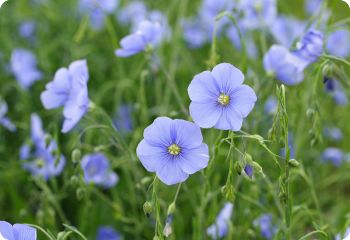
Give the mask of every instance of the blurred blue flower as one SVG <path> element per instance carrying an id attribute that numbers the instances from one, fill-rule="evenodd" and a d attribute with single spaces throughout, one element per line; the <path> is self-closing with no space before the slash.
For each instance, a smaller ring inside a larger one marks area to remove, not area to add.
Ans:
<path id="1" fill-rule="evenodd" d="M 171 185 L 183 182 L 192 174 L 206 167 L 208 164 L 209 157 L 208 146 L 202 142 L 203 139 L 200 128 L 195 124 L 184 120 L 175 119 L 175 120 L 165 117 L 158 117 L 153 123 L 144 130 L 144 138 L 137 147 L 137 154 L 143 166 L 150 172 L 155 172 L 159 179 L 164 183 L 168 185 Z"/>
<path id="2" fill-rule="evenodd" d="M 304 22 L 292 17 L 279 15 L 280 16 L 275 19 L 274 24 L 271 25 L 271 31 L 274 37 L 277 41 L 280 44 L 288 48 L 292 47 L 292 45 L 296 39 L 298 39 L 304 32 L 306 25 Z"/>
<path id="3" fill-rule="evenodd" d="M 322 7 L 323 0 L 306 0 L 305 3 L 305 8 L 306 12 L 310 15 L 312 15 L 320 11 L 321 5 Z"/>
<path id="4" fill-rule="evenodd" d="M 41 95 L 41 99 L 42 103 L 46 109 L 54 109 L 62 106 L 64 107 L 63 114 L 65 119 L 62 128 L 62 132 L 65 133 L 71 130 L 87 112 L 89 105 L 88 91 L 87 84 L 89 77 L 87 64 L 86 60 L 78 60 L 71 63 L 68 69 L 66 68 L 61 68 L 56 72 L 53 80 L 46 85 L 46 90 Z"/>
<path id="5" fill-rule="evenodd" d="M 244 29 L 258 29 L 258 28 L 271 26 L 274 22 L 277 16 L 277 6 L 275 0 L 245 0 L 239 2 L 239 10 L 243 13 L 243 17 L 240 21 Z"/>
<path id="6" fill-rule="evenodd" d="M 227 202 L 221 210 L 217 217 L 215 222 L 213 225 L 209 226 L 207 230 L 207 234 L 213 239 L 218 239 L 223 237 L 226 236 L 229 228 L 230 219 L 232 215 L 233 209 L 233 204 L 228 202 Z"/>
<path id="7" fill-rule="evenodd" d="M 344 155 L 343 151 L 337 148 L 333 147 L 328 147 L 330 148 L 326 148 L 322 154 L 322 160 L 325 162 L 329 162 L 333 164 L 334 166 L 339 167 L 342 163 L 344 159 Z"/>
<path id="8" fill-rule="evenodd" d="M 126 133 L 130 132 L 133 130 L 133 126 L 132 115 L 133 110 L 132 106 L 123 104 L 119 107 L 117 114 L 118 115 L 114 118 L 113 122 L 118 131 L 120 131 Z"/>
<path id="9" fill-rule="evenodd" d="M 84 172 L 84 179 L 86 183 L 93 183 L 99 186 L 106 188 L 110 188 L 116 185 L 116 184 L 119 180 L 119 178 L 117 174 L 113 172 L 110 168 L 109 162 L 105 155 L 101 153 L 95 153 L 93 154 L 85 155 L 82 160 L 81 165 Z"/>
<path id="10" fill-rule="evenodd" d="M 202 47 L 205 43 L 209 41 L 208 33 L 207 32 L 205 28 L 201 23 L 199 18 L 193 18 L 189 19 L 184 19 L 182 22 L 183 31 L 183 35 L 184 39 L 190 48 L 198 48 Z"/>
<path id="11" fill-rule="evenodd" d="M 115 54 L 120 57 L 128 57 L 138 53 L 145 50 L 149 47 L 155 47 L 161 42 L 162 38 L 162 30 L 161 26 L 158 22 L 142 21 L 139 26 L 137 31 L 125 37 L 121 40 L 120 44 L 122 48 L 115 50 Z"/>
<path id="12" fill-rule="evenodd" d="M 345 58 L 349 56 L 350 54 L 350 43 L 349 45 L 350 39 L 350 33 L 348 30 L 344 29 L 340 29 L 333 32 L 329 35 L 327 39 L 326 48 L 329 53 L 338 57 Z"/>
<path id="13" fill-rule="evenodd" d="M 348 227 L 345 232 L 344 234 L 340 233 L 339 233 L 336 235 L 334 240 L 350 240 L 350 227 Z"/>
<path id="14" fill-rule="evenodd" d="M 335 103 L 339 105 L 344 106 L 348 104 L 348 98 L 342 86 L 339 82 L 338 80 L 326 76 L 325 78 L 324 76 L 325 91 L 331 95 Z"/>
<path id="15" fill-rule="evenodd" d="M 18 48 L 14 50 L 13 51 L 11 57 L 11 70 L 20 86 L 24 89 L 28 89 L 34 82 L 39 80 L 42 78 L 42 74 L 37 68 L 37 61 L 35 56 L 31 51 L 24 49 Z"/>
<path id="16" fill-rule="evenodd" d="M 343 138 L 343 134 L 341 130 L 339 128 L 335 127 L 326 127 L 323 132 L 325 136 L 326 137 L 334 141 L 339 141 Z"/>
<path id="17" fill-rule="evenodd" d="M 111 227 L 109 226 L 100 226 L 98 230 L 96 240 L 120 240 L 121 238 L 120 234 Z"/>
<path id="18" fill-rule="evenodd" d="M 273 226 L 272 220 L 272 215 L 270 214 L 264 214 L 255 220 L 253 224 L 260 229 L 261 233 L 261 236 L 267 239 L 272 239 L 276 232 L 276 230 L 277 230 L 275 226 Z"/>
<path id="19" fill-rule="evenodd" d="M 21 23 L 19 27 L 19 33 L 21 37 L 30 40 L 32 40 L 34 37 L 35 32 L 36 28 L 36 23 L 33 21 L 25 21 Z"/>
<path id="20" fill-rule="evenodd" d="M 295 54 L 290 52 L 286 47 L 279 45 L 273 45 L 269 50 L 264 56 L 263 60 L 264 68 L 268 75 L 272 75 L 278 80 L 282 82 L 287 85 L 295 85 L 301 82 L 304 78 L 303 72 L 308 63 L 304 60 L 299 57 Z"/>
<path id="21" fill-rule="evenodd" d="M 323 48 L 324 38 L 323 33 L 314 29 L 311 29 L 307 31 L 307 32 L 301 39 L 297 44 L 297 49 L 295 52 L 297 55 L 309 63 L 311 63 L 317 61 L 320 56 L 323 52 Z"/>
<path id="22" fill-rule="evenodd" d="M 132 26 L 131 30 L 135 30 L 135 29 L 139 23 L 147 18 L 148 11 L 146 6 L 144 2 L 140 1 L 130 1 L 121 9 L 118 15 L 118 19 L 120 23 L 124 25 L 129 24 Z"/>
<path id="23" fill-rule="evenodd" d="M 91 25 L 93 29 L 98 30 L 100 29 L 104 26 L 105 16 L 114 12 L 118 6 L 120 0 L 80 0 L 79 4 L 79 8 L 80 12 L 89 14 L 90 22 Z"/>
<path id="24" fill-rule="evenodd" d="M 14 224 L 13 226 L 9 223 L 5 221 L 0 221 L 0 239 L 3 240 L 36 240 L 37 238 L 37 233 L 36 229 L 25 224 Z"/>
<path id="25" fill-rule="evenodd" d="M 1 125 L 7 129 L 12 132 L 14 132 L 16 131 L 16 127 L 8 117 L 6 117 L 6 115 L 8 111 L 8 107 L 7 103 L 1 100 L 0 101 L 0 125 Z"/>
<path id="26" fill-rule="evenodd" d="M 40 118 L 37 114 L 31 114 L 31 137 L 33 148 L 31 150 L 31 146 L 27 144 L 22 145 L 20 149 L 20 158 L 22 162 L 22 167 L 28 171 L 34 176 L 40 176 L 47 180 L 52 177 L 59 175 L 62 171 L 65 165 L 66 161 L 64 156 L 59 154 L 58 148 L 56 143 L 53 139 L 47 144 L 45 141 L 45 133 L 42 127 L 42 122 Z"/>
<path id="27" fill-rule="evenodd" d="M 258 55 L 258 51 L 256 45 L 252 36 L 250 33 L 251 32 L 244 31 L 242 27 L 239 26 L 242 36 L 245 42 L 247 54 L 250 58 L 255 59 L 256 59 Z M 227 36 L 230 40 L 236 49 L 242 50 L 242 45 L 241 41 L 237 27 L 232 25 L 231 27 L 227 28 L 226 33 Z"/>
<path id="28" fill-rule="evenodd" d="M 244 76 L 240 70 L 228 63 L 222 63 L 214 67 L 213 71 L 205 71 L 195 76 L 190 84 L 188 88 L 188 93 L 191 100 L 190 109 L 190 114 L 196 124 L 203 128 L 210 128 L 212 127 L 223 130 L 230 130 L 237 131 L 241 129 L 244 117 L 245 119 L 253 108 L 257 99 L 256 95 L 253 89 L 248 86 L 243 84 Z"/>
<path id="29" fill-rule="evenodd" d="M 253 166 L 249 164 L 248 164 L 244 167 L 244 171 L 248 177 L 252 178 L 253 174 Z"/>
<path id="30" fill-rule="evenodd" d="M 272 96 L 270 96 L 266 101 L 264 107 L 264 109 L 265 113 L 272 114 L 276 113 L 278 108 L 278 101 L 276 97 Z"/>

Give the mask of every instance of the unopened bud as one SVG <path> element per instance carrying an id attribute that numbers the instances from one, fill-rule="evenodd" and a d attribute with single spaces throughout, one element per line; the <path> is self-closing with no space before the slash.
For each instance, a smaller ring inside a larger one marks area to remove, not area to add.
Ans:
<path id="1" fill-rule="evenodd" d="M 146 215 L 148 215 L 152 212 L 153 208 L 152 203 L 148 201 L 146 201 L 143 206 L 143 210 Z"/>
<path id="2" fill-rule="evenodd" d="M 288 163 L 290 164 L 288 165 L 291 165 L 293 167 L 299 167 L 300 163 L 295 159 L 290 159 Z"/>
<path id="3" fill-rule="evenodd" d="M 81 151 L 79 149 L 75 149 L 74 151 L 73 149 L 72 156 L 72 161 L 75 165 L 76 164 L 80 161 L 81 157 Z"/>

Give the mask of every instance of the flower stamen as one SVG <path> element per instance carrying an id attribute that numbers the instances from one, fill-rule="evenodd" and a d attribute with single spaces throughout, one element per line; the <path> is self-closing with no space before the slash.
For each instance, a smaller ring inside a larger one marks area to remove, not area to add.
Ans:
<path id="1" fill-rule="evenodd" d="M 219 104 L 223 106 L 227 106 L 230 102 L 230 97 L 227 95 L 223 93 L 221 93 L 217 100 Z"/>
<path id="2" fill-rule="evenodd" d="M 168 152 L 172 155 L 177 156 L 179 153 L 180 155 L 181 149 L 177 144 L 173 144 L 168 147 Z"/>

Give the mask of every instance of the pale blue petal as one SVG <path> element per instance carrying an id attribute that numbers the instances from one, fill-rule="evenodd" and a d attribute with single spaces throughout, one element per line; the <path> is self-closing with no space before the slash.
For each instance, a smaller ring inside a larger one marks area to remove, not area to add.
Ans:
<path id="1" fill-rule="evenodd" d="M 208 103 L 203 103 L 191 102 L 189 109 L 190 109 L 190 114 L 195 123 L 199 125 L 202 128 L 210 128 L 214 126 L 218 121 L 221 115 L 221 108 L 216 102 Z"/>
<path id="2" fill-rule="evenodd" d="M 7 240 L 15 240 L 15 235 L 14 237 L 13 229 L 12 225 L 7 222 L 3 221 L 0 221 L 0 234 Z"/>
<path id="3" fill-rule="evenodd" d="M 148 144 L 152 145 L 153 146 L 159 146 L 159 147 L 163 146 L 168 147 L 172 144 L 173 144 L 172 139 L 171 128 L 172 130 L 173 121 L 172 119 L 165 117 L 159 117 L 155 119 L 153 123 L 144 130 L 144 137 Z"/>
<path id="4" fill-rule="evenodd" d="M 189 175 L 182 171 L 182 170 L 179 164 L 176 159 L 166 159 L 162 164 L 156 171 L 156 173 L 160 180 L 167 185 L 173 185 L 178 183 L 183 182 L 189 177 Z"/>
<path id="5" fill-rule="evenodd" d="M 243 121 L 243 118 L 240 113 L 239 113 L 231 106 L 226 106 L 228 107 L 223 107 L 221 116 L 215 126 L 215 128 L 222 130 L 227 130 L 238 131 L 241 129 Z"/>
<path id="6" fill-rule="evenodd" d="M 244 76 L 242 72 L 239 69 L 228 63 L 222 63 L 218 65 L 212 70 L 212 74 L 217 82 L 218 85 L 221 92 L 221 93 L 225 93 L 228 94 L 243 83 L 244 81 Z"/>
<path id="7" fill-rule="evenodd" d="M 37 233 L 36 229 L 27 225 L 23 224 L 16 224 L 13 226 L 15 238 L 17 240 L 36 240 L 37 238 Z"/>
<path id="8" fill-rule="evenodd" d="M 167 160 L 168 157 L 167 148 L 164 148 L 150 145 L 144 138 L 139 144 L 136 149 L 137 155 L 140 160 L 142 164 L 147 170 L 151 172 L 155 172 L 163 162 Z"/>
<path id="9" fill-rule="evenodd" d="M 181 168 L 183 172 L 187 173 L 188 174 L 192 174 L 208 166 L 209 156 L 208 146 L 205 144 L 201 144 L 201 146 L 199 147 L 188 150 L 184 149 L 181 153 L 181 155 L 178 159 L 174 160 L 177 161 Z"/>
<path id="10" fill-rule="evenodd" d="M 253 89 L 247 85 L 243 85 L 239 87 L 232 93 L 231 97 L 232 105 L 236 112 L 240 113 L 243 118 L 247 117 L 253 108 L 257 99 L 256 95 Z"/>
<path id="11" fill-rule="evenodd" d="M 210 102 L 216 101 L 221 92 L 212 74 L 208 71 L 205 71 L 201 73 L 196 75 L 193 79 L 188 88 L 188 93 L 191 100 L 197 102 Z"/>

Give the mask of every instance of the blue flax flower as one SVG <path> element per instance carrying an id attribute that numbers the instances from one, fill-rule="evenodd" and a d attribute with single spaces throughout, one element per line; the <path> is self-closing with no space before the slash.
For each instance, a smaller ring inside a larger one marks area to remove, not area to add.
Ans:
<path id="1" fill-rule="evenodd" d="M 343 88 L 343 87 L 338 80 L 334 79 L 335 78 L 324 77 L 325 91 L 331 95 L 334 101 L 337 105 L 344 106 L 348 104 L 348 98 Z"/>
<path id="2" fill-rule="evenodd" d="M 243 17 L 240 21 L 245 29 L 255 29 L 272 25 L 272 24 L 277 16 L 277 6 L 275 0 L 243 0 L 245 1 L 240 1 L 239 6 L 239 10 L 243 13 Z"/>
<path id="3" fill-rule="evenodd" d="M 339 128 L 335 127 L 326 127 L 325 129 L 324 127 L 323 133 L 325 136 L 326 137 L 330 139 L 331 140 L 335 141 L 339 141 L 343 138 L 343 134 L 341 130 Z"/>
<path id="4" fill-rule="evenodd" d="M 191 116 L 198 125 L 203 128 L 209 128 L 213 127 L 219 129 L 237 131 L 241 129 L 244 117 L 245 119 L 253 108 L 257 99 L 256 95 L 253 89 L 246 85 L 242 84 L 244 80 L 244 76 L 241 71 L 230 64 L 226 63 L 222 63 L 214 67 L 213 71 L 205 71 L 195 76 L 190 84 L 188 88 L 188 93 L 191 100 L 192 101 L 189 108 Z"/>
<path id="5" fill-rule="evenodd" d="M 119 1 L 120 0 L 80 0 L 79 5 L 79 10 L 84 13 L 89 13 L 90 23 L 93 29 L 98 30 L 102 28 L 104 24 L 105 16 L 107 14 L 111 14 L 117 8 Z"/>
<path id="6" fill-rule="evenodd" d="M 278 101 L 276 97 L 272 96 L 270 96 L 266 101 L 264 107 L 264 112 L 270 114 L 275 114 L 277 112 L 278 106 Z"/>
<path id="7" fill-rule="evenodd" d="M 215 222 L 213 225 L 209 226 L 206 233 L 214 239 L 218 239 L 223 237 L 226 236 L 229 228 L 229 224 L 230 220 L 233 210 L 233 204 L 228 202 L 227 202 L 221 210 L 217 217 Z"/>
<path id="8" fill-rule="evenodd" d="M 273 45 L 265 55 L 264 54 L 263 62 L 265 70 L 269 75 L 273 75 L 277 79 L 287 85 L 295 85 L 301 82 L 304 78 L 303 72 L 308 64 L 305 60 L 302 59 L 294 53 L 290 52 L 286 47 L 279 45 Z"/>
<path id="9" fill-rule="evenodd" d="M 53 139 L 48 143 L 45 142 L 45 133 L 43 129 L 41 120 L 37 114 L 31 114 L 31 134 L 32 146 L 25 144 L 21 147 L 20 152 L 20 158 L 22 163 L 22 167 L 28 171 L 34 176 L 40 176 L 47 180 L 52 177 L 59 175 L 63 171 L 66 161 L 64 156 L 58 153 L 58 148 L 56 143 Z"/>
<path id="10" fill-rule="evenodd" d="M 323 48 L 324 38 L 323 33 L 314 29 L 311 29 L 307 31 L 307 32 L 301 39 L 297 44 L 297 49 L 295 53 L 303 59 L 309 63 L 312 63 L 318 60 L 318 59 L 323 52 Z"/>
<path id="11" fill-rule="evenodd" d="M 267 239 L 272 239 L 275 233 L 276 233 L 276 229 L 272 224 L 272 215 L 270 214 L 264 214 L 254 221 L 254 225 L 257 227 L 259 227 L 261 234 L 261 236 Z"/>
<path id="12" fill-rule="evenodd" d="M 248 164 L 244 167 L 244 171 L 248 177 L 252 178 L 253 174 L 254 174 L 254 170 L 252 165 Z"/>
<path id="13" fill-rule="evenodd" d="M 159 117 L 149 126 L 144 131 L 144 138 L 139 144 L 136 151 L 139 158 L 143 166 L 150 172 L 155 172 L 159 179 L 164 183 L 168 185 L 172 185 L 178 183 L 183 182 L 192 174 L 204 168 L 208 165 L 209 157 L 208 146 L 202 142 L 203 139 L 200 128 L 195 124 L 184 120 L 175 119 L 175 120 L 165 117 Z"/>
<path id="14" fill-rule="evenodd" d="M 8 107 L 6 103 L 6 102 L 0 100 L 0 125 L 1 125 L 7 129 L 12 132 L 16 131 L 16 126 L 12 123 L 10 119 L 6 117 L 7 111 L 8 111 Z"/>
<path id="15" fill-rule="evenodd" d="M 95 154 L 85 155 L 82 160 L 81 165 L 84 172 L 84 179 L 86 183 L 93 183 L 97 185 L 101 186 L 105 188 L 110 188 L 114 186 L 118 181 L 119 179 L 117 174 L 113 172 L 110 168 L 109 162 L 105 155 L 101 153 L 93 153 Z"/>
<path id="16" fill-rule="evenodd" d="M 37 238 L 37 233 L 36 229 L 27 225 L 23 224 L 16 224 L 12 225 L 9 223 L 5 221 L 0 221 L 0 240 L 36 240 Z"/>
<path id="17" fill-rule="evenodd" d="M 120 234 L 111 227 L 107 226 L 100 226 L 98 230 L 96 239 L 99 240 L 117 240 L 121 239 L 121 238 Z"/>
<path id="18" fill-rule="evenodd" d="M 149 47 L 155 47 L 160 43 L 162 35 L 162 28 L 159 22 L 151 22 L 145 20 L 140 23 L 136 32 L 125 37 L 120 41 L 121 48 L 116 50 L 115 54 L 120 57 L 128 57 L 136 54 L 147 49 Z"/>
<path id="19" fill-rule="evenodd" d="M 118 19 L 120 23 L 124 25 L 131 24 L 133 30 L 134 29 L 135 29 L 139 23 L 147 18 L 147 16 L 148 12 L 147 7 L 144 2 L 140 1 L 131 1 L 121 9 L 118 15 Z"/>
<path id="20" fill-rule="evenodd" d="M 326 48 L 329 53 L 338 57 L 345 58 L 349 56 L 350 54 L 350 43 L 349 45 L 350 39 L 350 33 L 348 30 L 344 29 L 340 29 L 333 32 L 329 35 L 327 39 Z"/>
<path id="21" fill-rule="evenodd" d="M 118 131 L 120 131 L 123 133 L 128 133 L 132 131 L 133 130 L 133 126 L 132 115 L 133 110 L 132 106 L 123 104 L 121 105 L 120 105 L 115 118 L 113 120 L 114 125 Z"/>
<path id="22" fill-rule="evenodd" d="M 26 39 L 31 40 L 35 37 L 34 36 L 36 28 L 36 23 L 33 21 L 25 21 L 21 23 L 18 30 L 21 37 Z"/>
<path id="23" fill-rule="evenodd" d="M 304 32 L 306 25 L 307 24 L 295 18 L 286 16 L 279 16 L 271 26 L 271 31 L 274 37 L 277 41 L 280 44 L 288 48 L 292 47 L 292 45 L 296 39 L 300 38 Z"/>
<path id="24" fill-rule="evenodd" d="M 26 90 L 27 89 L 36 81 L 40 80 L 42 78 L 42 74 L 37 68 L 37 61 L 35 56 L 31 51 L 24 49 L 17 48 L 12 52 L 11 59 L 11 70 L 15 76 L 17 81 L 22 88 Z"/>
<path id="25" fill-rule="evenodd" d="M 334 166 L 339 167 L 342 163 L 344 160 L 344 155 L 343 151 L 337 148 L 333 147 L 328 147 L 330 148 L 326 148 L 322 154 L 322 160 L 325 162 L 329 162 L 333 164 Z"/>
<path id="26" fill-rule="evenodd" d="M 71 130 L 88 111 L 89 103 L 87 83 L 89 78 L 88 69 L 86 60 L 78 60 L 70 64 L 69 68 L 60 68 L 55 74 L 53 81 L 52 81 L 46 85 L 46 90 L 41 95 L 41 99 L 42 103 L 46 109 L 54 109 L 63 106 L 64 124 L 63 122 L 62 132 L 65 133 Z"/>

